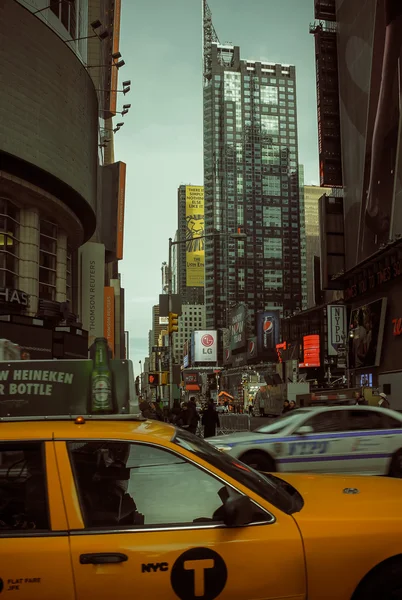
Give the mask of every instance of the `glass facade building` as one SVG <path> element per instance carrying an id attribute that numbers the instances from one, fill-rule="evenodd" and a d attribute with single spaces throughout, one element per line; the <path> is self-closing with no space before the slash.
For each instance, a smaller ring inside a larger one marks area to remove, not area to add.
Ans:
<path id="1" fill-rule="evenodd" d="M 251 325 L 255 332 L 256 314 L 272 309 L 279 309 L 285 317 L 302 309 L 302 256 L 305 252 L 304 233 L 304 215 L 301 216 L 297 129 L 296 90 L 296 75 L 294 66 L 240 60 L 240 47 L 211 43 L 209 58 L 210 69 L 204 80 L 204 160 L 205 226 L 206 234 L 217 233 L 216 237 L 205 241 L 205 280 L 206 328 L 221 328 L 227 326 L 230 308 L 240 302 L 248 304 Z M 231 239 L 229 233 L 246 232 L 248 238 L 242 242 Z"/>

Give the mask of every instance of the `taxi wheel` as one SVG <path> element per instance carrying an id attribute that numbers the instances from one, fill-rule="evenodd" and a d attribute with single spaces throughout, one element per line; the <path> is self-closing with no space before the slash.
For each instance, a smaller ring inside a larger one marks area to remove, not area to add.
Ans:
<path id="1" fill-rule="evenodd" d="M 377 567 L 363 579 L 351 600 L 402 600 L 402 562 L 400 558 L 396 557 L 385 562 Z"/>
<path id="2" fill-rule="evenodd" d="M 402 478 L 402 449 L 399 449 L 393 456 L 391 460 L 391 462 L 389 470 L 389 476 L 391 477 L 398 478 Z"/>
<path id="3" fill-rule="evenodd" d="M 275 461 L 269 455 L 264 452 L 253 451 L 245 454 L 240 459 L 246 464 L 255 469 L 259 471 L 268 472 L 276 472 Z"/>

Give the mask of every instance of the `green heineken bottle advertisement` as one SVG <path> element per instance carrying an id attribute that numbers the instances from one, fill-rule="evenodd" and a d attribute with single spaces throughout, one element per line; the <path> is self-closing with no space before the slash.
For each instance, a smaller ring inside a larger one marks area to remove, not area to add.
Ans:
<path id="1" fill-rule="evenodd" d="M 110 367 L 110 363 L 108 343 L 105 338 L 96 338 L 91 349 L 91 355 L 93 359 L 92 384 L 91 389 L 91 414 L 108 414 L 113 413 L 113 391 L 112 372 Z"/>

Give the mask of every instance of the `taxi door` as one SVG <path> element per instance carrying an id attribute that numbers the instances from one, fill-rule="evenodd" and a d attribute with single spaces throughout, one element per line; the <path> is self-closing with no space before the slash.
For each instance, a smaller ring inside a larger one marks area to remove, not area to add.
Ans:
<path id="1" fill-rule="evenodd" d="M 129 443 L 129 459 L 125 463 L 130 471 L 123 496 L 118 503 L 120 523 L 113 516 L 116 506 L 109 480 L 104 479 L 102 499 L 95 489 L 106 470 L 99 468 L 99 456 L 93 462 L 95 470 L 91 478 L 89 464 L 95 442 L 88 442 L 86 449 L 80 444 L 69 443 L 69 455 L 64 442 L 55 442 L 70 530 L 70 542 L 77 600 L 118 598 L 124 600 L 151 598 L 157 600 L 191 599 L 254 600 L 272 600 L 285 597 L 289 600 L 305 599 L 305 566 L 301 538 L 293 518 L 278 510 L 266 511 L 256 506 L 256 510 L 263 523 L 236 528 L 224 527 L 213 514 L 221 507 L 222 489 L 226 490 L 225 481 L 178 454 L 151 444 Z M 116 442 L 102 442 L 101 453 L 119 465 L 113 446 L 124 445 Z"/>
<path id="2" fill-rule="evenodd" d="M 20 600 L 75 600 L 66 516 L 64 509 L 52 442 L 22 441 L 14 441 L 0 442 L 0 589 L 1 597 L 14 597 Z"/>

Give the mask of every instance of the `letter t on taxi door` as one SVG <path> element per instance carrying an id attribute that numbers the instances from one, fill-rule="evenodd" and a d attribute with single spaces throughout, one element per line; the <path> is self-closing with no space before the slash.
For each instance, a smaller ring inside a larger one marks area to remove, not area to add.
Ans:
<path id="1" fill-rule="evenodd" d="M 213 559 L 203 559 L 201 560 L 192 560 L 184 562 L 184 569 L 194 571 L 194 595 L 197 597 L 203 597 L 205 593 L 205 580 L 204 573 L 206 569 L 213 569 L 215 565 Z"/>

